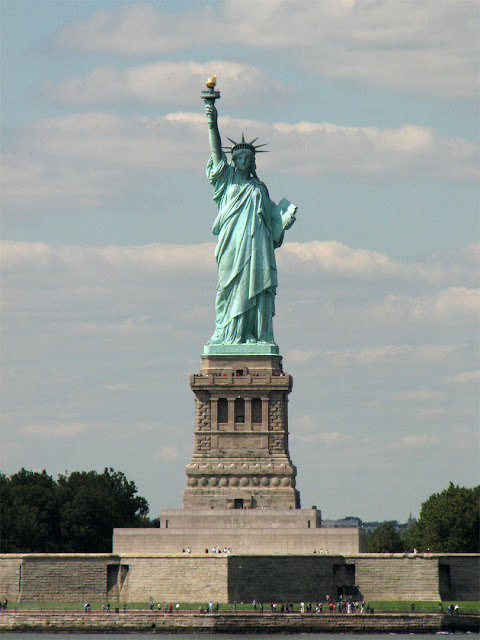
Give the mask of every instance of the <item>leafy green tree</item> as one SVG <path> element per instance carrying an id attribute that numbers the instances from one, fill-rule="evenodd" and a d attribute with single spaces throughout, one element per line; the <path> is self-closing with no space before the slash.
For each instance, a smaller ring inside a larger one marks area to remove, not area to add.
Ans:
<path id="1" fill-rule="evenodd" d="M 0 477 L 1 530 L 0 541 L 0 548 L 2 552 L 51 552 L 58 550 L 60 534 L 58 518 L 58 495 L 56 481 L 44 471 L 39 473 L 22 469 L 8 478 L 2 473 Z"/>
<path id="2" fill-rule="evenodd" d="M 94 471 L 84 472 L 74 472 L 69 475 L 59 475 L 57 482 L 43 470 L 41 474 L 23 469 L 9 478 L 0 473 L 0 507 L 1 511 L 0 552 L 111 552 L 112 531 L 114 527 L 153 526 L 147 516 L 149 507 L 145 498 L 137 495 L 137 488 L 133 482 L 129 482 L 123 473 L 107 468 L 100 474 Z"/>
<path id="3" fill-rule="evenodd" d="M 402 539 L 392 523 L 393 522 L 382 522 L 367 539 L 367 552 L 374 553 L 398 553 L 404 551 L 404 543 Z"/>
<path id="4" fill-rule="evenodd" d="M 419 520 L 409 529 L 410 545 L 421 551 L 428 550 L 439 553 L 480 553 L 480 486 L 469 488 L 457 486 L 450 482 L 449 487 L 440 493 L 432 494 L 422 505 Z"/>
<path id="5" fill-rule="evenodd" d="M 65 551 L 78 552 L 92 551 L 107 552 L 111 551 L 112 531 L 114 527 L 127 527 L 144 526 L 149 523 L 147 516 L 149 507 L 145 498 L 136 495 L 137 491 L 135 483 L 129 482 L 123 473 L 105 468 L 101 475 L 94 471 L 86 472 L 74 472 L 67 476 L 59 475 L 59 487 L 61 499 L 60 517 L 63 546 Z"/>

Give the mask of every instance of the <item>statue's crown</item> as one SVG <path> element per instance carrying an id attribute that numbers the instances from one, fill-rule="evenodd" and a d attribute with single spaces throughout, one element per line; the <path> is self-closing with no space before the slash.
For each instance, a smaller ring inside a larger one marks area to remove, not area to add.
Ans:
<path id="1" fill-rule="evenodd" d="M 227 139 L 231 142 L 233 146 L 229 147 L 223 147 L 223 149 L 228 151 L 232 154 L 237 151 L 243 149 L 248 150 L 254 154 L 256 153 L 269 152 L 265 150 L 260 150 L 260 147 L 266 146 L 266 144 L 254 145 L 254 144 L 258 139 L 258 137 L 250 142 L 246 142 L 242 131 L 242 138 L 240 142 L 237 142 L 227 137 Z"/>

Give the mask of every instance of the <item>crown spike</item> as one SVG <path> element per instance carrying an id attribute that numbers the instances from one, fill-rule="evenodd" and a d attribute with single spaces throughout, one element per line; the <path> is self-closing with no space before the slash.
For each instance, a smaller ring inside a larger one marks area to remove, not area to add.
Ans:
<path id="1" fill-rule="evenodd" d="M 256 152 L 260 153 L 269 151 L 264 151 L 260 150 L 260 147 L 268 146 L 265 144 L 255 145 L 254 143 L 259 139 L 258 137 L 254 138 L 251 142 L 246 142 L 245 137 L 243 131 L 241 137 L 241 142 L 237 142 L 227 136 L 226 136 L 228 140 L 232 143 L 232 147 L 222 147 L 226 150 L 229 150 L 232 156 L 234 152 L 242 149 L 247 150 L 255 154 Z"/>

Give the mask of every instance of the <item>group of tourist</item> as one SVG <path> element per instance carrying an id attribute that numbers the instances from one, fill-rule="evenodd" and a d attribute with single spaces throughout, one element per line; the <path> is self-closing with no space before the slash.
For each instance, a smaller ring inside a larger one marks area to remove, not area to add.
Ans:
<path id="1" fill-rule="evenodd" d="M 326 610 L 330 613 L 357 613 L 370 612 L 369 604 L 364 602 L 360 603 L 355 601 L 345 600 L 341 597 L 336 601 L 331 600 L 329 596 L 326 597 L 327 605 Z M 318 602 L 314 604 L 310 602 L 306 603 L 302 601 L 299 605 L 299 614 L 314 613 L 320 614 L 324 612 L 324 606 L 323 602 Z M 270 605 L 270 613 L 295 613 L 295 608 L 293 602 L 278 605 L 276 602 L 272 601 Z M 254 611 L 258 608 L 254 599 L 253 604 Z M 260 604 L 260 612 L 262 613 L 264 609 L 262 604 Z"/>
<path id="2" fill-rule="evenodd" d="M 173 605 L 174 604 L 165 602 L 163 608 L 164 612 L 167 613 L 173 613 Z M 175 606 L 175 612 L 179 614 L 180 608 L 180 604 L 177 602 Z M 161 603 L 157 603 L 157 611 L 160 612 L 162 611 L 162 607 Z M 150 605 L 150 610 L 153 612 L 155 608 L 153 602 L 151 602 Z"/>
<path id="3" fill-rule="evenodd" d="M 110 613 L 111 611 L 111 607 L 110 603 L 104 604 L 106 603 L 102 603 L 102 612 L 105 613 Z M 85 603 L 84 607 L 86 612 L 90 612 L 91 610 L 90 604 Z M 127 605 L 126 601 L 123 605 L 123 612 L 126 613 L 127 609 Z M 117 605 L 115 608 L 115 613 L 119 613 L 119 608 Z"/>
<path id="4" fill-rule="evenodd" d="M 220 546 L 213 546 L 211 550 L 211 554 L 212 553 L 216 553 L 221 554 L 222 550 Z M 192 552 L 190 547 L 187 547 L 182 549 L 182 553 L 191 554 Z M 223 553 L 226 554 L 231 554 L 232 552 L 231 548 L 224 547 L 223 549 Z M 205 548 L 205 552 L 207 555 L 210 551 L 208 548 Z"/>
<path id="5" fill-rule="evenodd" d="M 447 607 L 447 611 L 452 615 L 459 615 L 460 610 L 458 604 L 452 604 Z"/>
<path id="6" fill-rule="evenodd" d="M 326 608 L 323 602 L 311 603 L 300 602 L 299 608 L 295 609 L 294 603 L 290 602 L 279 604 L 275 601 L 271 601 L 270 606 L 270 613 L 298 613 L 302 614 L 309 613 L 315 613 L 320 614 L 325 611 L 331 614 L 353 614 L 374 613 L 368 602 L 345 599 L 341 596 L 335 600 L 326 595 Z M 156 610 L 159 614 L 163 611 L 170 614 L 175 613 L 180 613 L 180 605 L 178 602 L 174 605 L 166 602 L 164 604 L 158 603 L 156 608 L 152 600 L 150 604 L 150 609 L 152 613 Z M 219 613 L 219 603 L 214 604 L 210 602 L 204 607 L 200 605 L 198 612 L 202 614 L 207 613 Z M 254 612 L 264 613 L 264 603 L 258 603 L 254 598 L 252 602 Z M 447 607 L 447 612 L 453 615 L 459 615 L 460 609 L 458 604 L 452 604 Z M 7 611 L 8 599 L 4 599 L 3 603 L 0 601 L 0 611 Z M 102 612 L 111 613 L 111 608 L 110 603 L 102 604 Z M 84 608 L 85 613 L 90 613 L 91 609 L 91 604 L 85 601 Z M 234 601 L 231 611 L 236 614 L 237 609 L 237 605 Z M 411 612 L 415 612 L 415 603 L 412 602 L 410 607 Z M 443 604 L 440 602 L 438 606 L 440 612 L 443 612 Z M 123 603 L 123 612 L 126 613 L 127 609 L 127 603 Z M 115 606 L 115 613 L 119 613 L 119 607 Z"/>
<path id="7" fill-rule="evenodd" d="M 369 604 L 364 601 L 360 602 L 353 600 L 349 599 L 345 600 L 341 597 L 334 601 L 327 596 L 327 603 L 328 609 L 330 613 L 345 613 L 349 614 L 356 613 L 367 613 L 374 612 L 370 608 Z"/>

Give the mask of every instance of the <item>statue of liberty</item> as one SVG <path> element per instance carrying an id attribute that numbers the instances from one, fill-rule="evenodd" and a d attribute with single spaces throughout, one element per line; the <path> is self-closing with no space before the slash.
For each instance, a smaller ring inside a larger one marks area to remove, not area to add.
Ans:
<path id="1" fill-rule="evenodd" d="M 274 250 L 282 245 L 285 230 L 289 229 L 295 221 L 296 207 L 284 199 L 277 205 L 271 200 L 266 185 L 257 178 L 255 156 L 262 145 L 253 146 L 257 139 L 246 143 L 243 133 L 241 143 L 229 139 L 233 146 L 227 148 L 231 155 L 230 164 L 223 150 L 217 120 L 217 112 L 213 99 L 206 99 L 204 91 L 205 109 L 208 123 L 211 154 L 206 171 L 214 191 L 213 198 L 218 207 L 218 214 L 213 225 L 213 234 L 219 236 L 215 253 L 218 269 L 218 281 L 216 299 L 216 327 L 208 345 L 275 345 L 272 320 L 275 312 L 275 297 L 277 285 L 277 274 Z"/>

